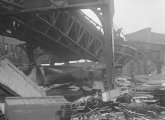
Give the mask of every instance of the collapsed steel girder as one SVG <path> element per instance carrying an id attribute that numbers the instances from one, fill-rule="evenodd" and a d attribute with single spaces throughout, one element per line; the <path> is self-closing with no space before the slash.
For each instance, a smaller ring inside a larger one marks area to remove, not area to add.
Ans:
<path id="1" fill-rule="evenodd" d="M 4 16 L 0 18 L 0 26 L 1 33 L 9 36 L 14 37 L 27 42 L 27 43 L 32 44 L 32 43 L 37 46 L 41 46 L 47 50 L 52 50 L 56 56 L 71 56 L 66 60 L 81 59 L 88 59 L 94 61 L 99 61 L 103 60 L 105 56 L 104 53 L 104 43 L 105 45 L 104 37 L 102 33 L 102 28 L 95 23 L 92 24 L 88 17 L 80 12 L 73 12 L 72 10 L 68 11 L 59 11 L 55 10 L 46 12 L 47 11 L 37 12 L 21 11 L 23 7 L 18 8 L 18 6 L 14 9 L 19 9 L 15 11 L 17 14 L 13 13 L 11 17 L 11 15 Z M 116 64 L 120 64 L 124 65 L 133 57 L 137 50 L 132 49 L 132 48 L 115 43 L 115 60 Z M 69 7 L 68 6 L 63 4 L 63 6 Z M 5 4 L 10 4 L 9 2 Z M 17 12 L 18 10 L 22 12 Z M 8 13 L 11 14 L 11 12 Z"/>

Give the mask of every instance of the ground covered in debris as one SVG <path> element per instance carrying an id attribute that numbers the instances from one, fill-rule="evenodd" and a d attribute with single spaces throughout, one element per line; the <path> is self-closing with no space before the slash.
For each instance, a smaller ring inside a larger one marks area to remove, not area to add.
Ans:
<path id="1" fill-rule="evenodd" d="M 85 97 L 82 98 L 72 103 L 72 112 L 73 110 L 72 116 L 72 120 L 113 120 L 111 119 L 116 120 L 120 119 L 123 120 L 142 119 L 153 119 L 157 120 L 159 119 L 163 119 L 165 110 L 165 108 L 162 107 L 155 104 L 150 104 L 150 105 L 143 103 L 136 103 L 133 99 L 129 94 L 124 94 L 120 96 L 114 101 L 110 101 L 104 102 L 99 95 L 93 95 Z"/>

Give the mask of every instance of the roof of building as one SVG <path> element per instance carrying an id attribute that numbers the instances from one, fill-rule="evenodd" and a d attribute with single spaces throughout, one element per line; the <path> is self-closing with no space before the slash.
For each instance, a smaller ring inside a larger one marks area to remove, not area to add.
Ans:
<path id="1" fill-rule="evenodd" d="M 127 41 L 132 42 L 130 41 L 135 42 L 141 42 L 146 43 L 161 44 L 165 44 L 165 34 L 156 33 L 151 31 L 151 28 L 146 28 L 141 30 L 140 30 L 133 33 L 132 33 L 125 35 Z"/>

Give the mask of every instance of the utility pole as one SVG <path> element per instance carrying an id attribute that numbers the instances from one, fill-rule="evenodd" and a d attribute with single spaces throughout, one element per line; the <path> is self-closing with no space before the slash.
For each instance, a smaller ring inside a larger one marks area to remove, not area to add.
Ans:
<path id="1" fill-rule="evenodd" d="M 107 4 L 105 5 L 103 9 L 104 9 L 104 28 L 105 44 L 106 62 L 106 68 L 107 76 L 107 80 L 108 90 L 114 89 L 113 88 L 114 72 L 114 47 L 113 32 L 113 22 L 114 6 L 114 1 L 112 0 L 107 0 Z"/>

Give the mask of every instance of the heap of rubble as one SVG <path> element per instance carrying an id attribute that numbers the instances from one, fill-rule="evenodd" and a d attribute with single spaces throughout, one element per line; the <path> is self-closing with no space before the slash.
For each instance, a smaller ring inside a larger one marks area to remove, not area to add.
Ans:
<path id="1" fill-rule="evenodd" d="M 116 120 L 120 119 L 124 120 L 137 119 L 155 119 L 155 120 L 159 119 L 163 119 L 163 114 L 165 110 L 164 108 L 154 104 L 150 105 L 149 105 L 142 103 L 135 103 L 129 95 L 130 94 L 125 94 L 120 96 L 114 101 L 110 101 L 106 102 L 102 101 L 101 97 L 94 95 L 84 97 L 72 103 L 72 120 L 112 120 L 110 119 Z"/>

